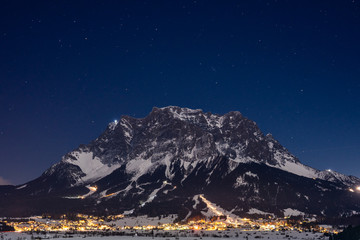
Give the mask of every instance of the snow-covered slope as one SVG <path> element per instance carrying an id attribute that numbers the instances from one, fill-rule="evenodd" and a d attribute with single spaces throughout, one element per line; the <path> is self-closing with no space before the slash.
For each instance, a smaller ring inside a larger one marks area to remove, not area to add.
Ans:
<path id="1" fill-rule="evenodd" d="M 269 150 L 272 151 L 273 155 L 275 161 L 268 165 L 297 175 L 309 178 L 316 178 L 324 180 L 343 184 L 348 186 L 352 186 L 360 184 L 359 179 L 353 176 L 348 176 L 329 169 L 321 171 L 310 167 L 303 164 L 285 148 L 281 146 L 279 142 L 274 139 L 271 134 L 267 134 L 266 137 L 268 141 Z"/>
<path id="2" fill-rule="evenodd" d="M 79 183 L 85 183 L 95 181 L 112 173 L 116 169 L 121 166 L 118 164 L 107 164 L 103 163 L 99 157 L 95 156 L 91 151 L 87 153 L 86 149 L 79 149 L 68 154 L 64 157 L 62 161 L 79 167 L 83 174 L 79 179 L 78 178 Z"/>

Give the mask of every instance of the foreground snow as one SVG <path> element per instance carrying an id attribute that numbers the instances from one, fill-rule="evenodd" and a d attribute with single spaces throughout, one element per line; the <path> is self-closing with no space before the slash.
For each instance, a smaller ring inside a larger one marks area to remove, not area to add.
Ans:
<path id="1" fill-rule="evenodd" d="M 255 239 L 268 239 L 272 240 L 281 239 L 297 239 L 301 240 L 314 239 L 329 239 L 321 233 L 302 232 L 292 231 L 281 232 L 261 231 L 249 231 L 231 230 L 229 231 L 194 231 L 196 232 L 188 231 L 154 231 L 154 233 L 150 232 L 132 231 L 122 232 L 129 235 L 119 236 L 103 236 L 109 233 L 98 233 L 96 235 L 88 233 L 80 234 L 67 234 L 63 233 L 55 234 L 54 233 L 48 234 L 33 234 L 33 235 L 26 233 L 0 233 L 0 238 L 8 240 L 19 240 L 42 239 L 59 239 L 57 240 L 67 239 L 70 237 L 74 240 L 81 240 L 85 238 L 89 238 L 89 240 L 96 240 L 100 239 L 109 240 L 141 240 L 154 239 L 158 240 L 162 239 L 171 240 L 198 240 L 202 239 L 211 240 L 218 240 L 219 238 L 236 239 L 246 239 L 250 240 Z M 149 234 L 147 236 L 139 236 L 139 235 Z"/>

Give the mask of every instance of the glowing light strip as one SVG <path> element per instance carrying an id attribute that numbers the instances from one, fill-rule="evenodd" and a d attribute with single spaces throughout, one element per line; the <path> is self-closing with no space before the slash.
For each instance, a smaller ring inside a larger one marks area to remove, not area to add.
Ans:
<path id="1" fill-rule="evenodd" d="M 97 191 L 97 187 L 95 186 L 91 186 L 89 187 L 88 188 L 88 189 L 94 192 Z"/>
<path id="2" fill-rule="evenodd" d="M 225 215 L 220 211 L 215 207 L 215 205 L 214 207 L 210 201 L 208 201 L 201 193 L 200 197 L 210 210 L 214 212 L 217 216 L 220 216 Z"/>
<path id="3" fill-rule="evenodd" d="M 226 216 L 227 218 L 226 217 L 226 222 L 234 224 L 237 224 L 238 222 L 238 221 L 234 219 L 228 215 L 227 215 L 219 210 L 209 201 L 202 195 L 204 194 L 201 194 L 200 197 L 210 210 L 214 212 L 217 216 Z"/>

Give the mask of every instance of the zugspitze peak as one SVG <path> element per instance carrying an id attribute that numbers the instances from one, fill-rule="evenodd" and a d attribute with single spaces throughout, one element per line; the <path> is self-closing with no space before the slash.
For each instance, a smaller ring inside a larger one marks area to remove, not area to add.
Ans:
<path id="1" fill-rule="evenodd" d="M 105 213 L 118 214 L 124 213 L 138 215 L 158 216 L 177 213 L 179 221 L 198 216 L 220 215 L 209 208 L 209 202 L 216 205 L 224 214 L 228 213 L 237 216 L 265 215 L 282 216 L 290 212 L 300 215 L 327 217 L 351 216 L 360 212 L 360 196 L 352 191 L 360 184 L 360 179 L 331 171 L 320 171 L 303 164 L 276 140 L 270 134 L 264 135 L 254 121 L 248 119 L 239 112 L 231 112 L 221 115 L 185 108 L 172 106 L 163 108 L 154 108 L 148 116 L 140 119 L 124 116 L 120 119 L 109 124 L 104 132 L 95 140 L 64 155 L 61 160 L 43 173 L 39 178 L 19 186 L 1 186 L 0 191 L 0 212 L 5 216 L 27 216 L 45 213 L 64 213 L 68 211 L 91 214 L 101 214 Z"/>

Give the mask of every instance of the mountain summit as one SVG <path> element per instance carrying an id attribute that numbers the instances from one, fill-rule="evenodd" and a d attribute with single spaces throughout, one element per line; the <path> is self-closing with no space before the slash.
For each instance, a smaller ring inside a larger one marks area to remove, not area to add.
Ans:
<path id="1" fill-rule="evenodd" d="M 208 113 L 198 110 L 172 106 L 163 108 L 154 107 L 149 115 L 141 119 L 124 116 L 119 120 L 109 124 L 104 132 L 96 139 L 87 145 L 83 145 L 62 157 L 61 161 L 51 167 L 38 178 L 23 185 L 0 187 L 0 213 L 7 216 L 24 216 L 46 213 L 61 213 L 72 211 L 94 214 L 116 214 L 121 213 L 144 214 L 155 216 L 170 214 L 178 214 L 180 220 L 197 215 L 212 215 L 207 202 L 212 202 L 224 211 L 239 216 L 248 216 L 254 214 L 283 216 L 291 213 L 324 217 L 338 217 L 349 216 L 360 213 L 360 193 L 356 189 L 360 184 L 360 179 L 331 171 L 320 171 L 303 164 L 293 155 L 269 134 L 264 135 L 255 123 L 236 111 L 221 115 Z"/>

